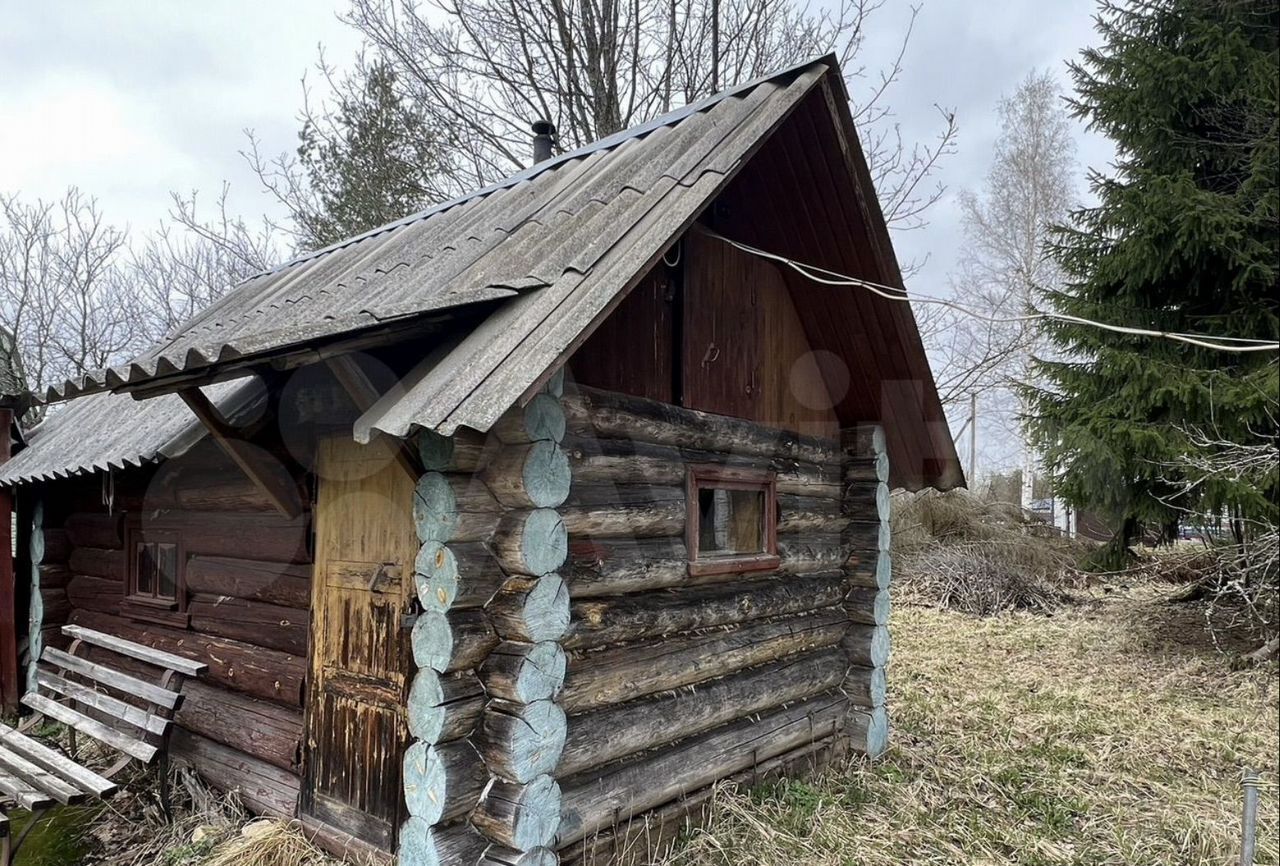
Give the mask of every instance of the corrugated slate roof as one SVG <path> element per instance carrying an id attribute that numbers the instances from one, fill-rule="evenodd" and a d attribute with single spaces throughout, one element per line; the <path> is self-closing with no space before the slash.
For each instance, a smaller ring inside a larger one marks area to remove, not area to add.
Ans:
<path id="1" fill-rule="evenodd" d="M 120 470 L 182 455 L 205 435 L 205 429 L 179 396 L 170 394 L 140 401 L 126 394 L 96 393 L 49 410 L 51 414 L 27 433 L 28 446 L 0 467 L 0 486 L 63 478 L 97 471 Z M 227 418 L 243 417 L 266 393 L 256 376 L 201 388 Z"/>
<path id="2" fill-rule="evenodd" d="M 460 424 L 487 429 L 497 394 L 508 394 L 514 381 L 545 372 L 543 345 L 562 344 L 569 312 L 573 319 L 620 291 L 639 265 L 670 240 L 670 231 L 692 217 L 763 133 L 797 103 L 831 65 L 823 59 L 739 87 L 520 172 L 504 182 L 294 260 L 244 282 L 157 347 L 125 366 L 91 373 L 48 392 L 50 401 L 141 383 L 170 374 L 190 372 L 430 312 L 510 298 L 479 337 L 463 342 L 456 363 L 441 365 L 459 375 L 432 394 L 434 417 L 424 424 L 448 432 Z"/>
<path id="3" fill-rule="evenodd" d="M 840 99 L 844 88 L 834 59 L 823 58 L 739 87 L 516 174 L 504 182 L 294 260 L 246 281 L 155 349 L 124 367 L 93 373 L 50 393 L 51 400 L 108 390 L 165 385 L 167 376 L 195 382 L 234 374 L 247 366 L 386 323 L 420 323 L 429 314 L 493 301 L 479 325 L 460 326 L 423 344 L 424 361 L 357 421 L 353 434 L 362 442 L 378 431 L 401 437 L 421 427 L 449 435 L 462 426 L 484 431 L 559 364 L 692 223 L 761 148 L 782 140 L 775 132 L 789 119 L 826 112 L 846 127 L 856 152 L 856 135 Z M 957 458 L 931 383 L 915 398 L 886 402 L 871 399 L 886 386 L 921 382 L 930 375 L 909 310 L 880 310 L 870 298 L 842 307 L 839 326 L 898 334 L 897 348 L 882 359 L 851 336 L 834 343 L 874 379 L 865 402 L 846 411 L 854 419 L 880 418 L 887 411 L 904 430 L 893 441 L 899 480 L 909 485 L 962 483 Z M 51 456 L 45 466 L 80 466 L 166 453 L 154 437 L 141 443 L 119 430 L 97 446 L 67 442 L 65 459 Z M 886 231 L 873 197 L 869 207 L 840 206 L 847 222 L 833 236 L 837 245 L 852 243 L 854 231 L 871 230 L 872 243 L 893 259 Z M 857 177 L 841 175 L 841 195 L 862 203 L 871 183 L 861 156 L 845 154 Z M 804 135 L 791 128 L 791 150 L 842 146 L 835 131 L 826 143 L 809 140 L 817 126 Z M 152 397 L 146 404 L 181 405 L 174 397 Z M 882 264 L 882 280 L 896 280 L 896 269 Z"/>

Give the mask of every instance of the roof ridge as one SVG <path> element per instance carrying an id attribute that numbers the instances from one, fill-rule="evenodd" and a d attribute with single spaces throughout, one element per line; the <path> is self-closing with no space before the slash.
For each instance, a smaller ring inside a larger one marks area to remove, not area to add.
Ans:
<path id="1" fill-rule="evenodd" d="M 792 66 L 742 83 L 644 122 L 617 132 L 573 150 L 532 165 L 488 186 L 469 192 L 315 250 L 301 254 L 245 278 L 241 284 L 280 272 L 296 265 L 305 263 L 361 242 L 384 232 L 394 230 L 531 179 L 544 172 L 556 169 L 566 163 L 644 136 L 661 127 L 671 125 L 693 114 L 704 111 L 726 100 L 743 94 L 761 85 L 795 74 L 817 63 L 829 63 L 833 56 L 829 54 L 803 61 Z"/>

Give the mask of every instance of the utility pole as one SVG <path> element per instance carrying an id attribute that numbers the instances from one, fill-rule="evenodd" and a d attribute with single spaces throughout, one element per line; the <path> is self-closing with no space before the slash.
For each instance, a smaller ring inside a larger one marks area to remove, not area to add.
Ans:
<path id="1" fill-rule="evenodd" d="M 975 490 L 976 480 L 977 454 L 977 393 L 973 392 L 970 396 L 969 442 L 969 455 L 968 478 L 969 488 L 971 492 Z"/>
<path id="2" fill-rule="evenodd" d="M 711 80 L 711 90 L 712 94 L 718 93 L 720 89 L 719 84 L 720 44 L 719 19 L 720 4 L 719 0 L 712 0 L 711 8 L 712 22 L 712 57 Z"/>

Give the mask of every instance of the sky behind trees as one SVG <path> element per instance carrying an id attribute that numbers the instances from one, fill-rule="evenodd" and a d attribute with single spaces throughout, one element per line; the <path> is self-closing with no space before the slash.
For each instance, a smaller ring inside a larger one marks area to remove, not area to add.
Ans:
<path id="1" fill-rule="evenodd" d="M 244 130 L 253 130 L 265 155 L 296 149 L 304 73 L 315 95 L 325 91 L 315 66 L 321 44 L 328 62 L 342 70 L 359 47 L 359 33 L 338 19 L 346 0 L 219 0 L 217 4 L 154 3 L 137 0 L 49 0 L 40 4 L 0 0 L 5 29 L 0 34 L 0 193 L 18 194 L 25 201 L 60 198 L 70 184 L 96 200 L 105 220 L 140 237 L 155 230 L 173 208 L 171 193 L 198 194 L 198 217 L 210 218 L 224 181 L 230 183 L 230 210 L 251 220 L 261 214 L 284 217 L 281 206 L 265 192 L 239 152 L 249 144 Z M 1096 0 L 1012 0 L 979 5 L 963 0 L 923 0 L 902 64 L 901 78 L 882 100 L 901 125 L 904 142 L 926 144 L 943 129 L 938 108 L 956 111 L 959 127 L 957 147 L 926 182 L 946 184 L 948 193 L 929 210 L 925 228 L 894 233 L 900 259 L 917 267 L 907 285 L 917 294 L 948 295 L 963 243 L 960 192 L 979 188 L 989 168 L 999 122 L 995 106 L 1035 69 L 1047 70 L 1068 90 L 1064 62 L 1097 39 L 1090 22 Z M 869 75 L 852 86 L 853 101 L 864 101 L 878 71 L 891 67 L 913 13 L 907 0 L 886 0 L 871 16 L 869 33 L 858 57 Z M 1005 466 L 1017 452 L 1012 414 L 1002 411 L 984 420 L 982 460 Z M 1110 158 L 1110 144 L 1074 125 L 1082 195 L 1084 166 L 1103 166 Z"/>
<path id="2" fill-rule="evenodd" d="M 214 4 L 159 4 L 129 0 L 50 0 L 40 4 L 0 0 L 6 26 L 0 37 L 0 189 L 27 197 L 57 198 L 70 183 L 97 197 L 108 219 L 140 231 L 153 228 L 170 208 L 170 191 L 198 191 L 211 203 L 224 180 L 231 181 L 233 206 L 248 216 L 273 209 L 238 153 L 246 144 L 242 129 L 253 128 L 269 152 L 296 147 L 302 75 L 313 67 L 319 43 L 332 63 L 344 63 L 358 47 L 357 34 L 335 17 L 343 3 L 227 0 Z M 1065 83 L 1062 62 L 1091 41 L 1093 0 L 1009 0 L 978 5 L 962 0 L 925 0 L 904 63 L 903 79 L 888 98 L 908 140 L 925 138 L 938 128 L 935 104 L 956 109 L 960 126 L 959 148 L 938 174 L 951 192 L 933 209 L 927 229 L 902 233 L 895 239 L 903 260 L 929 259 L 912 283 L 914 292 L 942 293 L 960 243 L 958 189 L 977 187 L 986 171 L 996 130 L 995 103 L 1033 68 L 1051 68 Z M 902 0 L 890 0 L 873 20 L 885 37 L 871 34 L 866 47 L 867 68 L 876 69 L 896 50 L 911 10 Z M 1081 165 L 1099 165 L 1111 156 L 1108 143 L 1077 129 Z"/>

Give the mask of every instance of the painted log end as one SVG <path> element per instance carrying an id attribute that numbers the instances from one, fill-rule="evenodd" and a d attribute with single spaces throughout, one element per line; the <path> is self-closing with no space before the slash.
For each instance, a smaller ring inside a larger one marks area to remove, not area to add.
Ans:
<path id="1" fill-rule="evenodd" d="M 412 511 L 416 531 L 420 542 L 446 542 L 452 538 L 457 528 L 459 520 L 456 497 L 446 477 L 438 472 L 428 472 L 419 479 L 415 488 Z"/>
<path id="2" fill-rule="evenodd" d="M 530 512 L 525 520 L 521 541 L 521 552 L 529 573 L 535 575 L 549 574 L 557 571 L 565 562 L 568 552 L 568 534 L 561 515 L 553 509 L 541 508 Z"/>
<path id="3" fill-rule="evenodd" d="M 453 632 L 449 620 L 441 611 L 427 610 L 417 617 L 411 632 L 410 639 L 413 658 L 418 668 L 424 668 L 439 672 L 447 671 L 453 652 Z"/>
<path id="4" fill-rule="evenodd" d="M 424 609 L 443 612 L 448 610 L 457 598 L 459 587 L 459 573 L 456 556 L 444 545 L 436 540 L 423 543 L 415 560 L 415 592 Z"/>
<path id="5" fill-rule="evenodd" d="M 422 430 L 417 436 L 417 448 L 423 467 L 428 471 L 442 471 L 450 467 L 454 456 L 454 438 L 450 436 L 444 436 L 432 430 Z"/>
<path id="6" fill-rule="evenodd" d="M 430 823 L 418 817 L 411 815 L 401 827 L 398 854 L 399 863 L 417 866 L 441 866 L 434 835 Z"/>
<path id="7" fill-rule="evenodd" d="M 571 483 L 571 471 L 568 456 L 555 441 L 535 441 L 527 456 L 522 471 L 522 482 L 529 501 L 537 508 L 554 508 L 564 503 L 569 495 Z"/>

